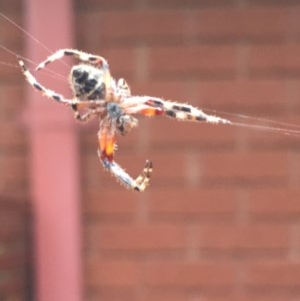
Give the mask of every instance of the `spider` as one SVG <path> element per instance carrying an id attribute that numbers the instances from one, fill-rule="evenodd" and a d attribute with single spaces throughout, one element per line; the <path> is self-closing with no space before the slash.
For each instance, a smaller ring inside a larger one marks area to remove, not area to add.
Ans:
<path id="1" fill-rule="evenodd" d="M 147 160 L 141 173 L 135 180 L 130 176 L 114 160 L 114 152 L 116 148 L 116 134 L 125 135 L 138 125 L 138 120 L 131 115 L 140 114 L 146 116 L 164 116 L 183 121 L 189 121 L 213 123 L 230 124 L 230 121 L 213 115 L 208 115 L 201 110 L 190 105 L 174 102 L 164 100 L 160 98 L 148 96 L 132 96 L 130 89 L 126 81 L 122 78 L 116 81 L 111 75 L 108 63 L 106 59 L 100 56 L 91 54 L 74 49 L 60 49 L 38 65 L 37 70 L 41 69 L 51 62 L 61 59 L 65 56 L 71 56 L 77 59 L 80 63 L 71 68 L 69 79 L 71 88 L 74 95 L 72 99 L 68 99 L 52 90 L 48 89 L 39 83 L 20 58 L 17 58 L 22 71 L 30 85 L 58 103 L 69 105 L 74 112 L 74 118 L 81 122 L 85 122 L 98 116 L 99 122 L 98 141 L 99 145 L 98 152 L 98 156 L 104 168 L 108 171 L 123 185 L 128 189 L 135 190 L 140 192 L 145 190 L 149 183 L 152 170 L 152 162 Z"/>

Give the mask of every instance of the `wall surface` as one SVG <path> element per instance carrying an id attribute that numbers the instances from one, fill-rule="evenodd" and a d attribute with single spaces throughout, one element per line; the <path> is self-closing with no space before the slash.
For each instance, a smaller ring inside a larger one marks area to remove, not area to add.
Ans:
<path id="1" fill-rule="evenodd" d="M 15 57 L 2 49 L 0 49 L 0 301 L 24 301 L 30 300 L 31 289 L 32 285 L 31 250 L 31 237 L 30 233 L 32 221 L 32 216 L 30 208 L 28 167 L 27 163 L 28 157 L 27 132 L 21 117 L 21 113 L 25 107 L 26 103 L 22 86 L 23 79 L 21 74 L 15 63 Z M 22 33 L 8 22 L 0 16 L 0 45 L 18 53 L 22 53 L 23 43 Z M 1 1 L 0 12 L 4 14 L 19 24 L 23 21 L 21 1 L 5 1 Z"/>
<path id="2" fill-rule="evenodd" d="M 149 189 L 141 195 L 122 189 L 100 166 L 96 154 L 96 138 L 97 124 L 83 129 L 81 140 L 84 223 L 85 277 L 87 300 L 203 301 L 296 300 L 300 299 L 300 138 L 235 127 L 180 123 L 163 118 L 149 119 L 141 118 L 140 127 L 125 137 L 120 137 L 116 159 L 131 175 L 136 176 L 141 170 L 146 158 L 153 160 L 154 170 Z M 78 48 L 101 55 L 108 59 L 114 77 L 126 77 L 134 94 L 157 96 L 193 104 L 203 108 L 299 124 L 300 106 L 299 16 L 300 8 L 295 1 L 256 1 L 250 0 L 220 1 L 115 0 L 111 1 L 77 0 L 76 36 Z M 221 116 L 243 122 L 255 124 L 259 121 L 216 112 Z"/>
<path id="3" fill-rule="evenodd" d="M 28 207 L 20 204 L 9 199 L 6 200 L 1 197 L 0 206 L 0 301 L 20 301 L 31 300 L 30 298 L 32 291 L 32 270 L 30 265 L 31 261 L 31 238 L 30 234 L 31 216 L 29 213 Z"/>
<path id="4" fill-rule="evenodd" d="M 145 193 L 139 194 L 123 189 L 101 166 L 96 155 L 97 141 L 97 122 L 81 127 L 81 173 L 83 220 L 83 252 L 85 300 L 128 301 L 251 301 L 294 301 L 300 298 L 300 138 L 230 126 L 182 123 L 162 118 L 140 118 L 140 126 L 125 137 L 119 137 L 116 159 L 131 175 L 136 176 L 142 169 L 145 159 L 154 160 L 154 171 L 150 186 Z M 193 104 L 211 113 L 240 122 L 256 124 L 260 121 L 227 113 L 241 114 L 283 122 L 300 124 L 300 25 L 300 7 L 298 1 L 242 0 L 185 1 L 169 0 L 76 0 L 75 5 L 75 34 L 78 49 L 101 55 L 108 59 L 114 77 L 125 77 L 136 95 L 151 95 Z M 30 205 L 27 132 L 21 117 L 24 110 L 24 88 L 26 84 L 18 68 L 0 64 L 0 301 L 30 300 L 31 272 L 30 262 L 31 252 L 28 230 L 32 221 L 28 213 Z M 0 29 L 0 44 L 19 53 L 23 53 L 24 34 L 1 18 Z M 19 24 L 23 22 L 20 0 L 2 0 L 0 10 Z M 14 57 L 0 49 L 1 61 L 15 64 Z M 262 120 L 261 124 L 279 126 Z"/>

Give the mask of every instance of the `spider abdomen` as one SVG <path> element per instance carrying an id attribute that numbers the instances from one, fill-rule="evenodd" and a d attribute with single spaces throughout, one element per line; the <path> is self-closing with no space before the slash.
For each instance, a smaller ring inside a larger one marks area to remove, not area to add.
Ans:
<path id="1" fill-rule="evenodd" d="M 72 88 L 77 98 L 84 100 L 89 100 L 104 99 L 106 94 L 106 86 L 104 81 L 105 75 L 103 70 L 94 67 L 89 65 L 81 64 L 83 65 L 77 65 L 72 68 L 70 75 Z"/>

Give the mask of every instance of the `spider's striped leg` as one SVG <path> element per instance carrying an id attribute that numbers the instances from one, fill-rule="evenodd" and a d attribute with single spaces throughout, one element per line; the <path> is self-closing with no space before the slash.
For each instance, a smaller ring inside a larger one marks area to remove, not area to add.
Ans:
<path id="1" fill-rule="evenodd" d="M 211 115 L 205 113 L 201 110 L 195 107 L 188 104 L 176 103 L 177 102 L 166 101 L 160 98 L 145 96 L 133 96 L 126 99 L 129 107 L 125 112 L 134 113 L 140 113 L 147 116 L 152 116 L 161 115 L 183 121 L 188 121 L 203 122 L 212 123 L 219 124 L 217 123 L 226 124 L 230 124 L 231 121 L 217 116 Z"/>
<path id="2" fill-rule="evenodd" d="M 74 118 L 79 121 L 82 122 L 86 122 L 91 119 L 97 116 L 101 117 L 106 110 L 104 106 L 105 105 L 105 101 L 100 100 L 97 100 L 93 101 L 80 101 L 77 103 L 71 104 L 71 107 L 74 112 Z M 81 109 L 86 109 L 87 111 L 83 114 L 82 114 L 78 111 Z"/>
<path id="3" fill-rule="evenodd" d="M 27 68 L 23 61 L 22 60 L 18 58 L 19 65 L 21 66 L 23 74 L 29 83 L 31 85 L 36 89 L 43 93 L 44 94 L 48 97 L 53 99 L 57 102 L 62 103 L 68 105 L 72 105 L 77 103 L 79 101 L 64 98 L 64 96 L 55 92 L 52 90 L 48 89 L 38 82 L 36 78 L 33 75 Z"/>
<path id="4" fill-rule="evenodd" d="M 139 192 L 144 191 L 149 184 L 150 178 L 152 171 L 152 163 L 147 160 L 143 170 L 141 174 L 135 179 L 128 175 L 122 167 L 113 160 L 113 155 L 115 147 L 115 137 L 107 135 L 106 130 L 100 130 L 98 135 L 99 143 L 98 155 L 105 169 L 109 171 L 116 179 L 119 182 L 123 185 L 128 189 L 135 190 Z"/>
<path id="5" fill-rule="evenodd" d="M 76 104 L 74 104 L 70 106 L 74 112 L 74 118 L 79 121 L 82 122 L 86 122 L 104 112 L 105 110 L 104 108 L 90 109 L 86 112 L 84 114 L 80 114 L 80 113 L 78 110 L 78 105 Z"/>
<path id="6" fill-rule="evenodd" d="M 40 84 L 30 71 L 29 71 L 24 63 L 21 59 L 17 59 L 20 65 L 23 73 L 28 82 L 36 89 L 44 94 L 48 97 L 54 99 L 56 102 L 61 103 L 66 105 L 70 105 L 74 112 L 74 117 L 78 120 L 84 122 L 98 115 L 104 111 L 103 105 L 105 104 L 105 100 L 91 100 L 85 101 L 73 99 L 68 99 L 64 98 L 64 96 L 44 87 L 42 84 Z M 81 115 L 78 110 L 81 109 L 88 109 L 87 113 Z"/>
<path id="7" fill-rule="evenodd" d="M 128 189 L 133 190 L 140 192 L 142 192 L 146 189 L 149 184 L 150 178 L 150 176 L 152 172 L 152 164 L 151 162 L 147 160 L 140 176 L 138 176 L 135 180 L 124 171 L 121 166 L 114 161 L 107 160 L 109 159 L 107 158 L 103 158 L 100 151 L 98 149 L 98 155 L 105 169 L 109 171 L 116 179 L 119 182 Z"/>
<path id="8" fill-rule="evenodd" d="M 120 78 L 117 82 L 117 87 L 118 91 L 122 97 L 130 97 L 131 93 L 130 87 L 129 86 L 124 78 Z"/>
<path id="9" fill-rule="evenodd" d="M 60 49 L 51 55 L 37 66 L 36 70 L 39 70 L 43 68 L 48 64 L 56 60 L 58 60 L 64 57 L 65 56 L 72 56 L 76 58 L 81 61 L 96 65 L 102 68 L 108 69 L 109 67 L 107 62 L 106 59 L 100 56 L 91 54 L 74 49 Z"/>
<path id="10" fill-rule="evenodd" d="M 159 108 L 163 109 L 165 116 L 177 119 L 177 120 L 203 122 L 219 124 L 219 123 L 224 124 L 229 124 L 232 123 L 228 120 L 217 116 L 211 115 L 205 113 L 201 110 L 191 105 L 187 104 L 173 102 L 169 101 L 165 101 L 161 99 L 157 98 L 147 100 L 146 104 L 152 107 Z"/>

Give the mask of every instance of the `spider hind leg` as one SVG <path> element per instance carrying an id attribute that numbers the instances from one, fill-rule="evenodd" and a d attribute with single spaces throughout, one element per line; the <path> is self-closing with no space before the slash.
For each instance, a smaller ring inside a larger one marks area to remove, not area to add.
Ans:
<path id="1" fill-rule="evenodd" d="M 98 155 L 105 169 L 109 171 L 116 179 L 116 180 L 128 189 L 133 190 L 140 192 L 142 192 L 146 189 L 149 184 L 152 171 L 152 162 L 147 160 L 143 169 L 142 173 L 135 179 L 134 179 L 127 173 L 125 171 L 121 166 L 114 161 L 110 161 L 109 159 L 105 157 L 103 158 L 101 154 L 100 150 L 98 150 Z"/>

